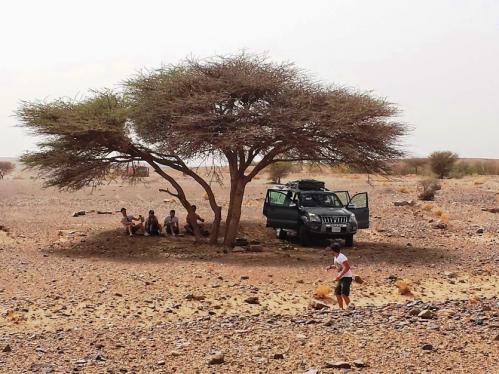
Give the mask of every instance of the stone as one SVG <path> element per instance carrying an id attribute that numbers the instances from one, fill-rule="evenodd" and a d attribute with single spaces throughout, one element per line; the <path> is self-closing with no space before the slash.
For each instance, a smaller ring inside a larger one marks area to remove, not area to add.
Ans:
<path id="1" fill-rule="evenodd" d="M 237 253 L 238 252 L 246 252 L 246 249 L 242 247 L 238 246 L 237 246 L 233 248 L 232 251 L 233 252 Z"/>
<path id="2" fill-rule="evenodd" d="M 353 365 L 358 368 L 363 368 L 368 367 L 368 364 L 364 362 L 364 361 L 360 359 L 357 359 L 353 361 Z"/>
<path id="3" fill-rule="evenodd" d="M 73 211 L 72 217 L 77 217 L 85 215 L 87 213 L 84 211 L 75 211 L 74 213 Z"/>
<path id="4" fill-rule="evenodd" d="M 349 369 L 351 368 L 351 364 L 347 362 L 343 361 L 338 361 L 336 362 L 326 362 L 325 364 L 325 368 L 334 368 L 345 369 Z"/>
<path id="5" fill-rule="evenodd" d="M 412 316 L 417 316 L 421 313 L 421 309 L 417 308 L 413 308 L 409 311 L 409 315 Z"/>
<path id="6" fill-rule="evenodd" d="M 190 301 L 193 300 L 197 301 L 201 301 L 205 300 L 206 297 L 203 295 L 199 295 L 189 294 L 185 296 L 185 299 Z"/>
<path id="7" fill-rule="evenodd" d="M 224 354 L 221 352 L 213 352 L 215 353 L 211 354 L 208 360 L 208 365 L 216 365 L 223 364 L 224 362 Z"/>
<path id="8" fill-rule="evenodd" d="M 453 272 L 451 272 L 445 271 L 444 274 L 447 278 L 457 278 L 457 273 Z"/>
<path id="9" fill-rule="evenodd" d="M 319 374 L 319 371 L 316 369 L 309 369 L 302 374 Z"/>
<path id="10" fill-rule="evenodd" d="M 481 210 L 486 212 L 495 213 L 499 213 L 499 208 L 482 208 Z"/>
<path id="11" fill-rule="evenodd" d="M 478 234 L 483 234 L 485 230 L 484 229 L 483 227 L 479 228 L 478 228 L 476 232 Z"/>
<path id="12" fill-rule="evenodd" d="M 276 353 L 273 355 L 273 359 L 284 359 L 284 354 L 280 353 Z"/>
<path id="13" fill-rule="evenodd" d="M 12 349 L 10 345 L 8 343 L 7 346 L 6 344 L 2 350 L 2 352 L 7 353 L 12 352 Z"/>
<path id="14" fill-rule="evenodd" d="M 427 310 L 429 309 L 421 311 L 418 315 L 418 317 L 425 319 L 432 319 L 436 317 L 436 314 L 430 310 Z"/>
<path id="15" fill-rule="evenodd" d="M 255 252 L 262 252 L 263 250 L 263 246 L 259 244 L 250 244 L 248 250 L 248 251 Z"/>
<path id="16" fill-rule="evenodd" d="M 494 338 L 494 341 L 499 341 L 499 334 L 495 336 L 497 337 Z"/>
<path id="17" fill-rule="evenodd" d="M 432 228 L 436 229 L 440 229 L 443 230 L 447 228 L 447 224 L 443 223 L 444 222 L 440 222 L 438 223 L 433 225 Z"/>
<path id="18" fill-rule="evenodd" d="M 359 284 L 363 284 L 364 282 L 362 278 L 360 276 L 356 275 L 353 278 L 354 282 L 358 283 Z"/>
<path id="19" fill-rule="evenodd" d="M 166 364 L 165 360 L 161 360 L 157 362 L 157 365 L 160 366 L 164 366 Z"/>
<path id="20" fill-rule="evenodd" d="M 331 307 L 325 303 L 322 302 L 317 300 L 312 300 L 309 305 L 311 309 L 318 310 L 327 309 Z"/>
<path id="21" fill-rule="evenodd" d="M 257 296 L 251 296 L 247 298 L 243 301 L 249 304 L 260 304 L 259 299 Z"/>
<path id="22" fill-rule="evenodd" d="M 395 201 L 394 200 L 393 205 L 398 206 L 412 206 L 416 205 L 416 201 L 414 200 L 410 200 L 408 201 L 404 200 L 402 201 Z"/>
<path id="23" fill-rule="evenodd" d="M 426 343 L 424 344 L 423 344 L 421 348 L 424 350 L 429 351 L 433 350 L 433 346 L 431 344 L 427 343 Z"/>

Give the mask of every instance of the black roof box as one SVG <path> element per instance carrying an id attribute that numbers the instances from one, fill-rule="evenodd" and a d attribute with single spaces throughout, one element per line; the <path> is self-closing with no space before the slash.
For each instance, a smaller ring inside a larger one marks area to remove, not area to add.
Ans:
<path id="1" fill-rule="evenodd" d="M 316 191 L 325 190 L 325 184 L 324 182 L 312 179 L 303 179 L 301 180 L 291 181 L 286 184 L 286 186 L 293 189 L 306 190 L 314 190 Z"/>

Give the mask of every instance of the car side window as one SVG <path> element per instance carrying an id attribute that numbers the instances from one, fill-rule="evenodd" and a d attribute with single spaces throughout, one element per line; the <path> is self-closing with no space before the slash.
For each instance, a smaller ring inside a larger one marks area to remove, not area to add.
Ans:
<path id="1" fill-rule="evenodd" d="M 270 205 L 281 206 L 286 206 L 286 193 L 284 193 L 280 191 L 269 191 L 268 194 L 268 202 Z"/>

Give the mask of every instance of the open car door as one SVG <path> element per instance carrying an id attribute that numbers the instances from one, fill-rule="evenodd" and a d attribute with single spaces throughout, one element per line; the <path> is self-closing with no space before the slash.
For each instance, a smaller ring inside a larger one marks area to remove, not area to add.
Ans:
<path id="1" fill-rule="evenodd" d="M 350 201 L 350 196 L 348 191 L 333 191 L 337 196 L 341 202 L 343 206 L 345 206 L 346 207 Z"/>
<path id="2" fill-rule="evenodd" d="M 299 214 L 298 207 L 291 199 L 288 191 L 272 190 L 268 190 L 264 205 L 263 213 L 267 219 L 266 227 L 283 228 L 290 228 L 295 229 L 297 225 Z"/>
<path id="3" fill-rule="evenodd" d="M 368 196 L 367 192 L 362 192 L 364 193 L 359 193 L 352 196 L 347 206 L 347 210 L 348 210 L 355 214 L 358 224 L 358 229 L 364 229 L 369 228 L 369 211 Z"/>

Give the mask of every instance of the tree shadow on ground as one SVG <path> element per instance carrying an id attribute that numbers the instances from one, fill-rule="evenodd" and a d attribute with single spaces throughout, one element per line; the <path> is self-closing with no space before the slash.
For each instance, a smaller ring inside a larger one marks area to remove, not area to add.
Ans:
<path id="1" fill-rule="evenodd" d="M 77 234 L 72 238 L 68 238 L 65 242 L 52 245 L 44 251 L 58 256 L 73 258 L 90 258 L 100 260 L 129 263 L 170 263 L 175 261 L 212 263 L 239 266 L 284 267 L 321 266 L 332 261 L 331 254 L 324 250 L 324 243 L 317 243 L 312 247 L 303 248 L 291 242 L 279 241 L 270 237 L 263 240 L 263 252 L 224 253 L 222 246 L 214 246 L 203 243 L 195 243 L 193 236 L 177 237 L 149 237 L 139 236 L 129 237 L 120 229 L 99 232 L 93 235 L 81 237 Z M 440 247 L 431 248 L 417 247 L 408 247 L 405 243 L 358 241 L 354 248 L 344 248 L 343 252 L 357 265 L 374 266 L 390 265 L 411 266 L 435 264 L 452 262 L 456 257 L 452 252 Z"/>

